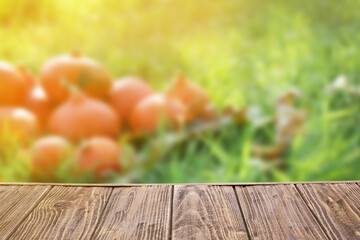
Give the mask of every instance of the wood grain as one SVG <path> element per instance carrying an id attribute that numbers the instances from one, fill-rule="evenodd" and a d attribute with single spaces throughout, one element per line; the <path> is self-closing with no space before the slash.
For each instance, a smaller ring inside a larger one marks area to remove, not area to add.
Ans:
<path id="1" fill-rule="evenodd" d="M 217 186 L 195 185 L 176 185 L 174 189 L 173 214 L 173 239 L 248 239 L 248 237 L 246 229 L 236 197 L 233 187 L 227 186 Z"/>
<path id="2" fill-rule="evenodd" d="M 298 192 L 294 185 L 270 185 L 266 186 L 236 187 L 237 192 L 240 204 L 243 210 L 245 220 L 247 224 L 250 235 L 252 239 L 282 239 L 286 240 L 291 239 L 302 239 L 306 240 L 315 239 L 327 239 L 327 237 Z"/>
<path id="3" fill-rule="evenodd" d="M 50 188 L 50 186 L 0 186 L 0 239 L 6 239 L 21 222 L 31 211 L 46 193 Z"/>
<path id="4" fill-rule="evenodd" d="M 103 217 L 92 239 L 142 239 L 168 239 L 170 231 L 171 186 L 163 185 L 158 186 L 147 186 L 137 187 L 115 188 L 104 212 Z"/>
<path id="5" fill-rule="evenodd" d="M 328 235 L 332 239 L 360 239 L 360 187 L 356 184 L 340 184 L 328 185 L 324 184 L 318 185 L 309 184 L 305 185 L 296 185 L 307 203 L 314 213 L 317 218 L 320 222 Z"/>
<path id="6" fill-rule="evenodd" d="M 112 190 L 111 188 L 99 188 L 95 187 L 91 188 L 76 187 L 72 188 L 68 187 L 57 186 L 52 188 L 50 192 L 45 197 L 32 212 L 9 238 L 18 240 L 23 239 L 87 239 L 92 235 L 107 200 Z"/>
<path id="7" fill-rule="evenodd" d="M 102 186 L 94 185 L 75 185 L 13 184 L 0 184 L 0 239 L 143 239 L 309 239 L 360 239 L 360 181 L 355 182 L 301 183 L 292 184 L 266 183 L 250 185 L 232 185 L 228 186 L 219 184 L 181 185 L 137 185 L 133 186 L 117 185 Z"/>

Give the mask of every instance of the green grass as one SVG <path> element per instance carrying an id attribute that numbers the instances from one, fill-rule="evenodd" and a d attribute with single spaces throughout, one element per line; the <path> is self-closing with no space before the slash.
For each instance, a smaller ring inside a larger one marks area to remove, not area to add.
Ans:
<path id="1" fill-rule="evenodd" d="M 315 0 L 311 1 L 289 0 L 262 1 L 258 0 L 198 0 L 149 1 L 143 0 L 122 1 L 112 0 L 64 1 L 41 0 L 0 0 L 0 58 L 15 63 L 23 63 L 38 75 L 43 63 L 52 56 L 77 49 L 105 64 L 115 78 L 130 74 L 142 76 L 160 91 L 178 71 L 182 71 L 205 88 L 218 108 L 230 105 L 240 107 L 257 105 L 261 107 L 266 115 L 273 115 L 275 99 L 283 92 L 292 87 L 300 89 L 303 95 L 300 105 L 309 112 L 304 132 L 296 138 L 286 156 L 281 159 L 287 168 L 275 168 L 272 163 L 251 156 L 250 149 L 258 134 L 250 125 L 240 128 L 232 126 L 218 134 L 208 135 L 188 142 L 172 150 L 152 168 L 140 173 L 140 182 L 223 182 L 341 180 L 360 179 L 360 109 L 359 98 L 353 98 L 344 93 L 325 95 L 323 89 L 339 75 L 344 74 L 351 84 L 360 87 L 360 31 L 360 1 Z M 1 179 L 11 181 L 26 179 L 26 175 L 11 175 L 4 164 L 0 169 Z M 10 165 L 17 166 L 15 156 Z"/>

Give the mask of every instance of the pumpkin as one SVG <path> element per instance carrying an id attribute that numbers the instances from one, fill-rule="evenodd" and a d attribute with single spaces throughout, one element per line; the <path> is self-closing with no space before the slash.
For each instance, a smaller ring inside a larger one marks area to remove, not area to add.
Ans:
<path id="1" fill-rule="evenodd" d="M 72 148 L 70 143 L 63 137 L 53 135 L 55 136 L 47 136 L 39 139 L 33 144 L 32 149 L 32 163 L 33 175 L 34 179 L 39 180 L 54 180 L 56 172 L 60 164 L 67 158 L 71 156 Z"/>
<path id="2" fill-rule="evenodd" d="M 186 117 L 188 121 L 191 121 L 201 117 L 209 104 L 211 103 L 208 96 L 202 88 L 196 84 L 190 81 L 185 79 L 185 77 L 181 74 L 176 76 L 174 81 L 165 92 L 165 94 L 167 97 L 179 99 L 186 107 Z"/>
<path id="3" fill-rule="evenodd" d="M 115 141 L 111 139 L 103 137 L 95 137 L 85 141 L 80 145 L 76 151 L 76 161 L 81 172 L 85 172 L 92 171 L 96 177 L 99 178 L 109 172 L 118 172 L 121 168 L 119 158 L 121 153 L 121 149 Z"/>
<path id="4" fill-rule="evenodd" d="M 25 79 L 27 86 L 27 91 L 23 106 L 30 111 L 36 115 L 39 122 L 42 126 L 46 125 L 47 120 L 50 114 L 54 107 L 50 102 L 48 97 L 42 86 L 38 83 L 33 75 L 27 68 L 22 65 L 18 66 L 19 71 Z"/>
<path id="5" fill-rule="evenodd" d="M 32 73 L 31 73 L 27 67 L 21 64 L 20 63 L 17 67 L 18 72 L 21 74 L 25 82 L 27 87 L 27 91 L 28 91 L 33 88 L 36 84 L 37 83 L 36 79 Z"/>
<path id="6" fill-rule="evenodd" d="M 141 79 L 134 77 L 126 77 L 121 79 L 114 82 L 111 88 L 109 96 L 109 101 L 115 110 L 125 123 L 128 124 L 129 122 L 131 113 L 138 103 L 143 99 L 153 94 L 153 89 Z"/>
<path id="7" fill-rule="evenodd" d="M 24 107 L 29 110 L 36 115 L 38 119 L 40 124 L 45 125 L 46 125 L 48 119 L 53 109 L 53 107 L 48 98 L 46 93 L 42 87 L 40 85 L 36 84 L 30 90 L 27 95 L 25 100 Z"/>
<path id="8" fill-rule="evenodd" d="M 159 125 L 162 124 L 173 126 L 178 126 L 182 121 L 185 115 L 185 107 L 181 102 L 174 99 L 170 99 L 158 94 L 154 94 L 144 99 L 137 105 L 132 113 L 130 121 L 130 126 L 134 133 L 145 133 L 152 132 L 158 129 Z"/>
<path id="9" fill-rule="evenodd" d="M 81 92 L 74 92 L 70 98 L 56 109 L 53 112 L 49 120 L 49 131 L 54 134 L 60 135 L 75 141 L 95 136 L 99 136 L 116 137 L 121 127 L 121 122 L 115 112 L 111 107 L 100 101 L 89 97 Z"/>
<path id="10" fill-rule="evenodd" d="M 22 104 L 27 90 L 27 85 L 26 81 L 20 71 L 13 66 L 5 62 L 0 62 L 0 106 L 18 106 Z"/>
<path id="11" fill-rule="evenodd" d="M 35 115 L 27 110 L 22 108 L 10 107 L 0 107 L 0 125 L 2 134 L 5 131 L 17 140 L 21 142 L 35 137 L 38 132 L 38 121 Z"/>
<path id="12" fill-rule="evenodd" d="M 65 101 L 69 95 L 69 89 L 68 85 L 73 85 L 80 89 L 90 96 L 97 98 L 105 98 L 109 91 L 111 84 L 111 79 L 107 70 L 98 62 L 90 58 L 84 56 L 76 52 L 68 55 L 62 55 L 54 58 L 45 63 L 42 69 L 40 79 L 41 83 L 52 102 L 59 103 Z"/>

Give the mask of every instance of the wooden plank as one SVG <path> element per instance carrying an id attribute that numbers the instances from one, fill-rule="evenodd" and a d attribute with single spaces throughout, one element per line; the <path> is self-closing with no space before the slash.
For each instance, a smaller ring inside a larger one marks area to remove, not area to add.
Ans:
<path id="1" fill-rule="evenodd" d="M 98 188 L 66 187 L 58 186 L 51 189 L 51 190 L 32 212 L 16 230 L 9 239 L 14 239 L 18 240 L 23 239 L 87 239 L 93 233 L 104 207 L 112 190 L 111 188 Z"/>
<path id="2" fill-rule="evenodd" d="M 173 239 L 249 239 L 233 187 L 227 186 L 217 186 L 195 185 L 176 185 L 174 189 L 173 214 L 173 223 L 172 228 L 173 234 Z"/>
<path id="3" fill-rule="evenodd" d="M 108 204 L 104 212 L 103 217 L 92 239 L 168 239 L 170 231 L 171 186 L 162 185 L 160 186 L 149 186 L 122 188 L 115 188 L 111 196 Z"/>
<path id="4" fill-rule="evenodd" d="M 360 239 L 360 187 L 355 184 L 343 184 L 329 185 L 323 184 L 319 185 L 308 184 L 304 185 L 297 185 L 298 188 L 305 200 L 331 239 Z"/>
<path id="5" fill-rule="evenodd" d="M 0 239 L 6 239 L 32 210 L 38 203 L 51 187 L 49 186 L 0 186 Z"/>
<path id="6" fill-rule="evenodd" d="M 313 239 L 327 239 L 327 237 L 298 192 L 294 185 L 270 185 L 268 186 L 235 187 L 236 189 L 240 204 L 243 210 L 244 217 L 247 225 L 250 236 L 253 239 L 282 239 L 286 240 L 291 239 L 304 239 L 308 240 Z"/>

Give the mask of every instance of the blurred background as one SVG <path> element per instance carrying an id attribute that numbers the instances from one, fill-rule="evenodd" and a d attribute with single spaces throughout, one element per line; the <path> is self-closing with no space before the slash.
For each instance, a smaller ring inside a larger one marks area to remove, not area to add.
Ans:
<path id="1" fill-rule="evenodd" d="M 276 0 L 272 1 L 250 0 L 171 0 L 128 0 L 124 1 L 112 0 L 63 1 L 43 0 L 0 0 L 0 60 L 25 66 L 37 77 L 43 65 L 51 57 L 77 50 L 103 64 L 109 71 L 114 80 L 127 75 L 139 76 L 158 91 L 162 91 L 173 79 L 176 73 L 181 72 L 206 91 L 216 109 L 221 112 L 225 109 L 237 116 L 245 109 L 244 120 L 239 124 L 225 124 L 189 137 L 165 151 L 161 140 L 146 144 L 134 153 L 130 143 L 124 143 L 123 152 L 130 147 L 132 154 L 125 153 L 125 160 L 134 154 L 148 159 L 144 161 L 138 160 L 126 174 L 116 174 L 102 182 L 180 183 L 286 181 L 360 180 L 360 45 L 360 1 L 345 0 L 340 3 L 334 0 Z M 13 144 L 1 152 L 0 181 L 31 181 L 31 159 L 24 157 L 24 147 Z M 58 171 L 57 182 L 93 182 L 91 178 L 80 178 L 68 174 L 65 163 Z"/>

